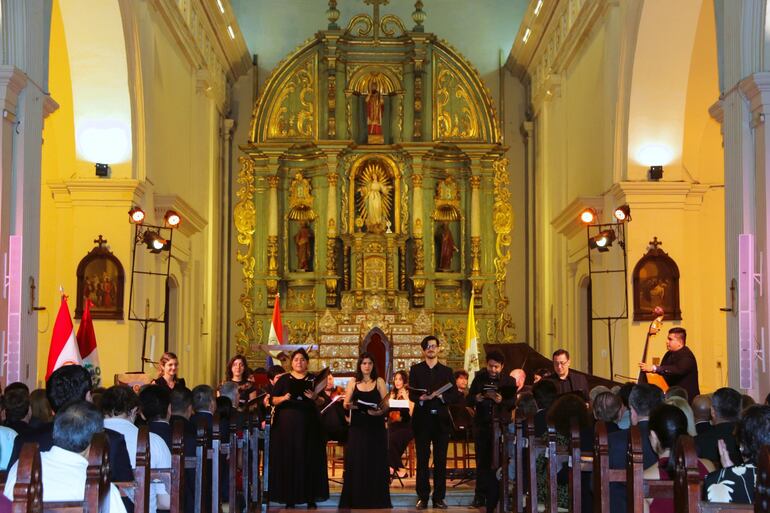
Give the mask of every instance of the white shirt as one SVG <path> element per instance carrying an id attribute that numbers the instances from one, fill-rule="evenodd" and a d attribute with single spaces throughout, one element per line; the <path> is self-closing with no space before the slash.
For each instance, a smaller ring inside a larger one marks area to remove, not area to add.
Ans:
<path id="1" fill-rule="evenodd" d="M 17 436 L 17 432 L 14 430 L 6 426 L 0 426 L 0 470 L 3 470 L 7 469 L 13 450 L 14 441 Z"/>
<path id="2" fill-rule="evenodd" d="M 132 468 L 136 469 L 136 457 L 139 428 L 127 419 L 116 417 L 104 419 L 104 427 L 121 433 L 124 437 Z M 170 450 L 163 439 L 155 433 L 149 433 L 150 457 L 151 458 L 150 467 L 154 469 L 166 469 L 171 467 L 172 463 Z M 156 513 L 157 507 L 157 495 L 163 495 L 168 493 L 165 488 L 162 482 L 151 482 L 151 487 L 149 497 L 149 513 Z"/>
<path id="3" fill-rule="evenodd" d="M 68 501 L 84 501 L 88 462 L 84 457 L 77 453 L 66 450 L 54 445 L 50 451 L 41 452 L 41 472 L 43 488 L 43 502 Z M 110 513 L 127 513 L 121 498 L 120 493 L 114 484 L 110 484 L 109 497 Z M 17 477 L 18 461 L 9 470 L 4 491 L 4 495 L 12 501 L 14 488 Z"/>

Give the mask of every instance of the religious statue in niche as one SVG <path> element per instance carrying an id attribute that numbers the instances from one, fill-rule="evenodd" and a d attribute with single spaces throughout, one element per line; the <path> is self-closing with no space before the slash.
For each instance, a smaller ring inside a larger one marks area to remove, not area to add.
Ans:
<path id="1" fill-rule="evenodd" d="M 679 297 L 679 272 L 678 267 L 674 260 L 658 246 L 663 244 L 655 236 L 649 244 L 647 253 L 641 258 L 634 268 L 632 275 L 633 287 L 634 321 L 647 321 L 655 319 L 654 309 L 658 307 L 663 308 L 665 320 L 681 320 Z"/>
<path id="2" fill-rule="evenodd" d="M 294 237 L 297 260 L 297 271 L 312 271 L 312 253 L 314 234 L 307 221 L 303 221 Z"/>
<path id="3" fill-rule="evenodd" d="M 357 209 L 359 224 L 366 227 L 366 231 L 372 233 L 383 233 L 390 225 L 390 217 L 393 205 L 393 194 L 394 188 L 392 179 L 382 165 L 375 161 L 366 164 L 363 170 L 356 179 L 357 187 Z"/>
<path id="4" fill-rule="evenodd" d="M 382 96 L 377 87 L 377 83 L 373 81 L 370 86 L 369 91 L 365 101 L 366 105 L 367 129 L 368 136 L 367 141 L 370 144 L 384 144 L 384 138 L 382 128 L 384 105 L 384 101 Z"/>
<path id="5" fill-rule="evenodd" d="M 459 251 L 459 249 L 456 245 L 450 228 L 447 222 L 444 222 L 439 225 L 436 236 L 437 247 L 439 250 L 437 253 L 438 261 L 437 270 L 441 272 L 451 272 L 454 253 Z"/>

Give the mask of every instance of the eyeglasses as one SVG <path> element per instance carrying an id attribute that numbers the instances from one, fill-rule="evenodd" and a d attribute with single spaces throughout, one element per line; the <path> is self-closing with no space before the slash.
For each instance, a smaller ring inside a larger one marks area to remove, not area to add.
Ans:
<path id="1" fill-rule="evenodd" d="M 437 349 L 438 347 L 438 345 L 434 344 L 428 344 L 425 350 L 432 349 Z"/>

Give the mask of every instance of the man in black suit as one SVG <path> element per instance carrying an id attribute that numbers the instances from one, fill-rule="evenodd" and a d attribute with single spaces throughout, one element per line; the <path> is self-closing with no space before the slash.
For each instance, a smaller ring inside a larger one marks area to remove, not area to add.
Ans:
<path id="1" fill-rule="evenodd" d="M 550 378 L 556 385 L 558 394 L 572 392 L 580 394 L 583 399 L 588 399 L 589 387 L 585 375 L 570 372 L 570 355 L 568 351 L 564 349 L 559 349 L 553 353 L 553 359 L 554 373 Z"/>
<path id="2" fill-rule="evenodd" d="M 651 411 L 663 401 L 663 393 L 661 389 L 655 386 L 646 384 L 637 384 L 633 388 L 629 397 L 629 407 L 631 414 L 631 424 L 639 427 L 642 440 L 643 464 L 645 469 L 657 463 L 657 456 L 652 447 L 649 440 L 649 416 Z M 617 469 L 625 469 L 627 461 L 628 429 L 622 429 L 608 435 L 609 461 L 610 468 Z M 626 490 L 625 484 L 619 483 L 610 483 L 610 499 L 611 513 L 625 513 L 627 509 Z"/>
<path id="3" fill-rule="evenodd" d="M 409 379 L 410 386 L 409 397 L 414 404 L 412 419 L 412 426 L 415 437 L 417 464 L 416 491 L 418 496 L 416 508 L 421 510 L 427 508 L 430 493 L 429 470 L 428 464 L 431 456 L 431 444 L 433 451 L 433 504 L 435 508 L 444 509 L 448 507 L 445 501 L 446 487 L 446 458 L 451 427 L 451 422 L 447 405 L 456 402 L 460 399 L 456 387 L 451 386 L 445 392 L 434 397 L 430 397 L 434 392 L 448 384 L 454 385 L 454 378 L 452 369 L 438 362 L 439 340 L 434 336 L 428 336 L 422 340 L 421 345 L 425 361 L 414 365 L 410 368 Z"/>
<path id="4" fill-rule="evenodd" d="M 711 414 L 712 422 L 711 428 L 695 437 L 695 443 L 698 456 L 712 461 L 718 469 L 722 466 L 718 446 L 719 440 L 723 440 L 732 462 L 739 465 L 742 460 L 740 451 L 737 442 L 733 433 L 740 417 L 742 395 L 736 390 L 725 387 L 715 391 L 712 396 Z"/>
<path id="5" fill-rule="evenodd" d="M 532 393 L 538 408 L 534 418 L 534 434 L 538 437 L 542 436 L 547 430 L 546 414 L 551 405 L 555 400 L 558 394 L 556 385 L 552 380 L 546 379 L 542 379 L 533 385 L 532 389 Z"/>
<path id="6" fill-rule="evenodd" d="M 679 327 L 669 329 L 667 340 L 667 351 L 664 355 L 659 365 L 649 364 L 640 361 L 639 366 L 642 371 L 662 375 L 669 387 L 679 386 L 685 389 L 690 400 L 700 394 L 699 390 L 697 361 L 693 353 L 686 345 L 686 329 Z"/>

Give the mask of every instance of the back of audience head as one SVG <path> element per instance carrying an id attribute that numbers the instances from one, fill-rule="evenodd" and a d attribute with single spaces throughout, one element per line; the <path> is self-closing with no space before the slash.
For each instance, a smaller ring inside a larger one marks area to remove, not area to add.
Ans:
<path id="1" fill-rule="evenodd" d="M 769 392 L 765 400 L 765 405 L 770 406 L 770 394 Z"/>
<path id="2" fill-rule="evenodd" d="M 695 423 L 709 422 L 711 418 L 711 413 L 712 401 L 710 395 L 702 394 L 694 397 L 691 405 L 693 412 Z"/>
<path id="3" fill-rule="evenodd" d="M 517 398 L 515 412 L 516 419 L 525 419 L 534 415 L 537 413 L 537 404 L 532 393 L 528 392 L 522 392 Z"/>
<path id="4" fill-rule="evenodd" d="M 694 437 L 697 433 L 695 426 L 695 422 L 692 409 L 686 399 L 679 396 L 672 396 L 664 400 L 664 403 L 677 407 L 684 413 L 687 419 L 687 432 L 689 435 Z"/>
<path id="5" fill-rule="evenodd" d="M 170 401 L 171 415 L 183 417 L 189 419 L 192 413 L 192 398 L 193 396 L 191 391 L 185 387 L 175 387 L 170 394 Z"/>
<path id="6" fill-rule="evenodd" d="M 750 395 L 746 394 L 742 394 L 741 408 L 741 412 L 747 408 L 756 404 L 756 402 Z"/>
<path id="7" fill-rule="evenodd" d="M 714 423 L 737 421 L 740 414 L 742 399 L 741 394 L 737 391 L 728 387 L 724 387 L 715 391 L 712 396 L 712 406 L 711 410 Z"/>
<path id="8" fill-rule="evenodd" d="M 625 408 L 629 408 L 629 397 L 635 385 L 634 383 L 625 383 L 621 385 L 617 395 L 619 396 Z"/>
<path id="9" fill-rule="evenodd" d="M 46 383 L 46 394 L 52 410 L 55 414 L 68 403 L 72 401 L 87 400 L 92 386 L 91 376 L 88 370 L 81 366 L 77 365 L 66 365 L 54 371 L 48 379 Z"/>
<path id="10" fill-rule="evenodd" d="M 3 405 L 5 409 L 7 421 L 21 421 L 28 422 L 30 417 L 30 396 L 28 388 L 24 384 L 24 387 L 14 387 L 15 383 L 11 383 L 6 389 L 3 399 Z"/>
<path id="11" fill-rule="evenodd" d="M 534 398 L 536 401 L 539 409 L 548 409 L 555 400 L 558 394 L 556 386 L 554 382 L 550 380 L 541 380 L 533 385 L 532 391 Z"/>
<path id="12" fill-rule="evenodd" d="M 679 436 L 687 434 L 687 419 L 683 411 L 675 406 L 670 404 L 660 404 L 651 412 L 649 425 L 650 431 L 650 441 L 653 448 L 660 458 L 667 451 L 669 451 L 669 457 L 666 469 L 673 478 L 674 464 L 673 449 Z"/>
<path id="13" fill-rule="evenodd" d="M 162 420 L 167 420 L 170 415 L 170 393 L 167 388 L 156 385 L 150 385 L 143 388 L 139 394 L 139 401 L 141 405 L 142 414 L 147 422 Z"/>
<path id="14" fill-rule="evenodd" d="M 102 397 L 102 411 L 106 417 L 122 417 L 133 422 L 140 404 L 137 396 L 129 386 L 125 385 L 114 385 L 106 390 Z"/>
<path id="15" fill-rule="evenodd" d="M 601 420 L 607 422 L 612 422 L 616 423 L 619 421 L 623 408 L 622 402 L 616 394 L 608 391 L 600 393 L 593 399 L 592 404 L 593 413 L 596 420 Z"/>
<path id="16" fill-rule="evenodd" d="M 53 423 L 53 444 L 68 451 L 82 454 L 89 446 L 94 434 L 103 431 L 104 425 L 103 416 L 94 405 L 84 400 L 77 400 L 67 404 L 58 411 Z"/>
<path id="17" fill-rule="evenodd" d="M 225 396 L 220 396 L 216 398 L 216 411 L 220 416 L 220 418 L 227 419 L 230 417 L 233 409 L 233 403 L 229 397 Z"/>
<path id="18" fill-rule="evenodd" d="M 744 462 L 757 465 L 760 451 L 763 446 L 770 445 L 770 406 L 766 405 L 756 405 L 748 407 L 744 412 L 736 428 L 736 437 Z M 733 464 L 740 465 L 740 461 Z"/>
<path id="19" fill-rule="evenodd" d="M 213 413 L 216 409 L 215 397 L 213 388 L 208 385 L 198 385 L 192 389 L 192 407 L 195 412 L 204 412 L 202 411 Z"/>
<path id="20" fill-rule="evenodd" d="M 285 369 L 280 365 L 272 365 L 267 371 L 267 375 L 268 379 L 271 384 L 275 384 L 277 378 L 286 373 Z"/>
<path id="21" fill-rule="evenodd" d="M 231 407 L 238 404 L 239 398 L 238 386 L 236 383 L 228 381 L 221 384 L 219 390 L 220 397 L 225 397 L 229 399 Z"/>
<path id="22" fill-rule="evenodd" d="M 30 393 L 30 404 L 31 418 L 42 424 L 50 423 L 53 419 L 53 417 L 50 404 L 46 396 L 46 391 L 43 389 L 36 389 Z"/>
<path id="23" fill-rule="evenodd" d="M 584 429 L 593 424 L 589 414 L 583 397 L 573 393 L 566 393 L 560 395 L 552 404 L 549 408 L 546 417 L 548 423 L 553 425 L 558 433 L 569 438 L 571 431 L 571 420 L 576 419 L 580 430 Z"/>
<path id="24" fill-rule="evenodd" d="M 594 399 L 600 394 L 608 392 L 611 392 L 609 388 L 603 385 L 598 385 L 594 387 L 589 391 L 589 403 L 593 403 Z"/>
<path id="25" fill-rule="evenodd" d="M 521 390 L 526 382 L 526 372 L 520 368 L 516 368 L 511 371 L 509 375 L 516 383 L 517 390 Z"/>
<path id="26" fill-rule="evenodd" d="M 536 383 L 545 378 L 550 378 L 553 374 L 552 370 L 547 368 L 540 368 L 534 372 L 533 377 L 533 382 Z"/>
<path id="27" fill-rule="evenodd" d="M 663 401 L 663 394 L 661 389 L 655 386 L 642 383 L 634 386 L 629 396 L 629 406 L 631 410 L 632 422 L 634 424 L 649 417 L 651 411 Z"/>
<path id="28" fill-rule="evenodd" d="M 665 393 L 665 399 L 668 399 L 672 397 L 680 397 L 686 400 L 684 401 L 689 401 L 689 398 L 687 390 L 680 386 L 671 386 Z"/>

